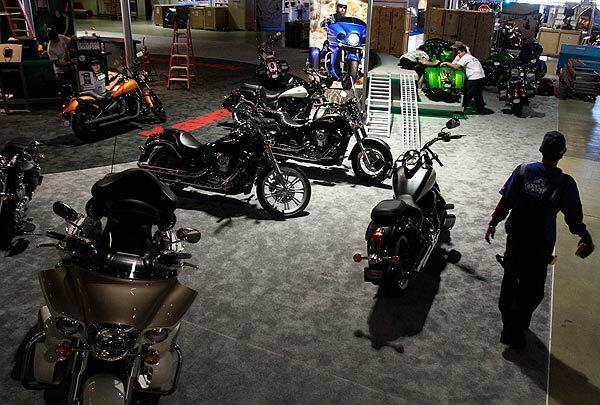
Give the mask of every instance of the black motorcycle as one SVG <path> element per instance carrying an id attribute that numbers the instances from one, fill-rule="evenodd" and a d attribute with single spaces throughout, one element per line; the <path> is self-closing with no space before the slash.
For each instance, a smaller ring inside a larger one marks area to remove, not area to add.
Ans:
<path id="1" fill-rule="evenodd" d="M 514 115 L 519 116 L 523 114 L 523 107 L 529 105 L 530 99 L 535 96 L 537 89 L 537 82 L 535 72 L 533 66 L 528 62 L 514 61 L 507 73 L 508 81 L 499 87 L 499 92 L 498 97 L 501 101 L 505 101 L 511 107 L 511 111 Z"/>
<path id="2" fill-rule="evenodd" d="M 259 79 L 269 82 L 271 84 L 278 84 L 284 82 L 290 67 L 285 60 L 278 59 L 274 48 L 275 43 L 281 40 L 282 36 L 281 32 L 278 32 L 267 40 L 259 45 L 257 51 L 258 53 L 259 65 L 256 70 L 256 74 Z"/>
<path id="3" fill-rule="evenodd" d="M 284 112 L 263 109 L 258 112 L 268 118 L 265 122 L 265 128 L 273 136 L 273 153 L 280 159 L 288 159 L 327 166 L 341 165 L 344 159 L 351 138 L 355 137 L 356 143 L 352 149 L 348 158 L 351 162 L 356 177 L 363 182 L 377 185 L 390 175 L 393 164 L 393 158 L 389 145 L 381 139 L 368 137 L 364 128 L 358 100 L 354 96 L 341 104 L 328 103 L 317 106 L 310 120 L 295 120 Z"/>
<path id="4" fill-rule="evenodd" d="M 8 142 L 0 153 L 0 247 L 6 247 L 15 236 L 22 232 L 25 223 L 28 204 L 32 198 L 35 190 L 42 182 L 41 168 L 39 163 L 43 156 L 37 149 L 39 142 L 30 139 L 18 138 Z"/>
<path id="5" fill-rule="evenodd" d="M 239 194 L 249 194 L 255 183 L 258 201 L 265 210 L 274 217 L 286 218 L 295 216 L 303 212 L 309 202 L 311 194 L 310 182 L 304 173 L 296 166 L 286 163 L 278 163 L 271 148 L 273 142 L 262 129 L 263 124 L 259 118 L 247 119 L 244 124 L 233 130 L 226 136 L 212 143 L 200 143 L 189 133 L 173 129 L 168 129 L 156 135 L 150 136 L 142 148 L 142 152 L 137 165 L 152 172 L 169 185 L 177 192 L 188 186 L 195 188 L 232 195 Z"/>
<path id="6" fill-rule="evenodd" d="M 455 215 L 447 213 L 454 206 L 445 202 L 436 180 L 436 175 L 433 165 L 434 161 L 443 166 L 437 155 L 429 148 L 438 141 L 448 142 L 453 139 L 459 139 L 464 135 L 453 135 L 442 129 L 436 138 L 429 141 L 419 150 L 409 150 L 395 163 L 393 179 L 394 199 L 381 201 L 371 212 L 371 222 L 366 231 L 367 251 L 368 255 L 364 257 L 359 253 L 354 254 L 353 260 L 358 263 L 364 259 L 368 259 L 368 266 L 364 268 L 364 280 L 381 286 L 389 292 L 396 293 L 406 288 L 410 279 L 424 267 L 437 243 L 442 230 L 451 230 L 455 221 Z M 447 130 L 460 126 L 460 120 L 452 119 L 446 123 Z"/>
<path id="7" fill-rule="evenodd" d="M 308 76 L 308 80 L 303 80 L 295 77 L 291 78 L 278 90 L 269 90 L 261 85 L 247 84 L 243 84 L 240 89 L 233 90 L 224 100 L 223 107 L 231 112 L 234 120 L 238 124 L 240 121 L 237 111 L 247 108 L 267 108 L 284 112 L 294 119 L 305 119 L 309 118 L 313 106 L 325 103 L 325 85 L 322 77 L 314 70 L 308 68 L 304 70 Z"/>

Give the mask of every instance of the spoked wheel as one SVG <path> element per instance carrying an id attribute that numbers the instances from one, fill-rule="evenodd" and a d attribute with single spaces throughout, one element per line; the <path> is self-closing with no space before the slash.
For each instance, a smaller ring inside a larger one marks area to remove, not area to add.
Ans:
<path id="1" fill-rule="evenodd" d="M 160 123 L 162 123 L 166 122 L 167 118 L 166 112 L 164 108 L 163 104 L 159 97 L 152 91 L 150 94 L 151 99 L 153 104 L 153 108 L 151 110 L 154 115 Z"/>
<path id="2" fill-rule="evenodd" d="M 99 136 L 100 132 L 99 128 L 89 124 L 89 122 L 95 118 L 95 110 L 91 110 L 85 109 L 77 112 L 73 115 L 71 124 L 73 132 L 75 136 L 85 142 L 92 142 L 96 140 Z"/>
<path id="3" fill-rule="evenodd" d="M 355 154 L 352 160 L 352 167 L 355 174 L 360 181 L 372 184 L 377 184 L 382 182 L 386 177 L 393 163 L 390 153 L 382 145 L 375 144 L 371 145 L 364 145 L 364 153 L 361 151 Z"/>
<path id="4" fill-rule="evenodd" d="M 274 169 L 269 171 L 257 181 L 257 198 L 262 207 L 270 214 L 279 218 L 289 218 L 298 215 L 304 211 L 310 200 L 311 194 L 311 188 L 309 180 L 303 172 L 298 169 L 284 164 L 280 164 L 280 169 L 283 179 L 283 185 Z"/>

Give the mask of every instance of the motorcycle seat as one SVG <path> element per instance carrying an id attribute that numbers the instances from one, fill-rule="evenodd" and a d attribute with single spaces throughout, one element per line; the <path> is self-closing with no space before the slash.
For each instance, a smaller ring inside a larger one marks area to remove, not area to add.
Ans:
<path id="1" fill-rule="evenodd" d="M 247 90 L 258 93 L 261 99 L 268 100 L 266 101 L 271 101 L 279 97 L 283 91 L 272 91 L 267 89 L 261 85 L 256 85 L 245 83 L 241 85 L 243 90 Z"/>
<path id="2" fill-rule="evenodd" d="M 383 200 L 374 207 L 371 213 L 371 217 L 372 221 L 382 224 L 393 224 L 404 214 L 412 215 L 419 224 L 422 220 L 422 212 L 420 208 L 413 203 L 411 196 L 400 196 L 403 198 L 399 199 Z"/>
<path id="3" fill-rule="evenodd" d="M 79 93 L 78 92 L 78 96 L 90 96 L 94 98 L 99 102 L 104 104 L 109 102 L 112 98 L 111 94 L 108 91 L 105 95 L 101 95 L 92 90 L 86 90 L 88 91 L 83 91 Z"/>
<path id="4" fill-rule="evenodd" d="M 198 149 L 204 146 L 205 144 L 198 141 L 194 136 L 187 132 L 183 131 L 179 131 L 179 139 L 182 145 L 188 148 L 193 149 Z"/>

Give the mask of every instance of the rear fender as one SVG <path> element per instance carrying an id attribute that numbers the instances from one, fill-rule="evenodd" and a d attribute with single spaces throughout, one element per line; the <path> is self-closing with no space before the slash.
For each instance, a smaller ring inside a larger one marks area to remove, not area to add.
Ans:
<path id="1" fill-rule="evenodd" d="M 64 106 L 62 111 L 63 115 L 72 115 L 76 113 L 79 109 L 85 106 L 91 106 L 100 110 L 100 106 L 96 102 L 94 98 L 90 96 L 82 96 L 80 97 L 74 97 Z"/>
<path id="2" fill-rule="evenodd" d="M 178 158 L 183 158 L 177 147 L 178 141 L 171 136 L 163 136 L 163 132 L 150 138 L 143 147 L 143 151 L 140 157 L 139 161 L 143 162 L 147 161 L 151 154 L 155 149 L 160 147 L 164 147 L 168 148 L 174 152 Z"/>

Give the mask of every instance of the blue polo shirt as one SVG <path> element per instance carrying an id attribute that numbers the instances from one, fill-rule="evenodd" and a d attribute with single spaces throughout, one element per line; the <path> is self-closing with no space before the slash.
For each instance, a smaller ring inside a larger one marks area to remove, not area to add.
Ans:
<path id="1" fill-rule="evenodd" d="M 521 165 L 517 166 L 499 193 L 505 197 L 511 214 L 506 222 L 506 230 L 508 234 L 513 234 L 527 238 L 543 238 L 547 246 L 554 246 L 556 239 L 556 219 L 558 212 L 562 212 L 566 218 L 572 218 L 579 221 L 583 218 L 581 201 L 575 180 L 555 166 L 544 164 L 540 162 L 526 164 L 525 173 L 519 180 Z M 556 193 L 552 198 L 548 198 L 552 193 L 552 189 L 556 189 Z M 562 177 L 558 183 L 557 179 L 562 173 Z"/>

